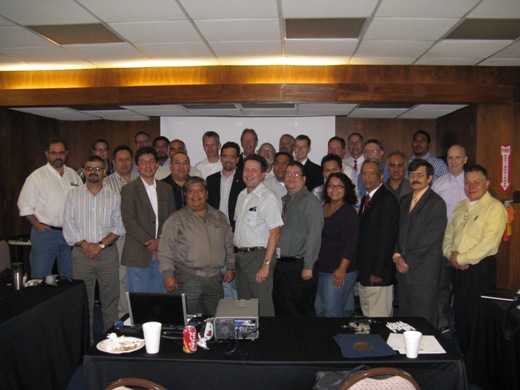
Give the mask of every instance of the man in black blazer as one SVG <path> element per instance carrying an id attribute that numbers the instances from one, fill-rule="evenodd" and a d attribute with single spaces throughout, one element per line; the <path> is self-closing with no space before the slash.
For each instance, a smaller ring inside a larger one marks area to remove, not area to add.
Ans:
<path id="1" fill-rule="evenodd" d="M 208 176 L 207 183 L 209 193 L 208 198 L 208 203 L 213 207 L 220 210 L 228 217 L 233 231 L 235 226 L 234 216 L 238 195 L 245 187 L 241 170 L 237 169 L 238 158 L 240 151 L 239 145 L 234 142 L 226 142 L 221 149 L 221 160 L 223 167 L 223 171 Z M 221 205 L 221 184 L 229 180 L 233 182 L 228 186 L 229 192 L 227 205 Z"/>
<path id="2" fill-rule="evenodd" d="M 295 142 L 295 146 L 294 151 L 297 161 L 303 164 L 305 170 L 306 182 L 306 188 L 310 191 L 319 186 L 323 184 L 323 176 L 321 167 L 308 159 L 308 154 L 311 150 L 311 142 L 310 138 L 306 135 L 303 134 L 296 137 Z"/>
<path id="3" fill-rule="evenodd" d="M 413 192 L 400 199 L 400 226 L 397 244 L 393 259 L 396 264 L 399 300 L 399 316 L 414 316 L 426 318 L 434 327 L 438 327 L 438 298 L 440 275 L 443 255 L 442 250 L 444 234 L 447 224 L 447 218 L 446 205 L 443 199 L 430 188 L 434 173 L 434 167 L 424 159 L 415 159 L 408 167 L 410 182 Z"/>
<path id="4" fill-rule="evenodd" d="M 363 163 L 360 172 L 363 184 L 368 192 L 362 199 L 359 214 L 360 222 L 360 228 L 357 253 L 357 259 L 359 270 L 358 278 L 359 282 L 358 288 L 361 307 L 364 315 L 368 317 L 392 317 L 393 285 L 395 273 L 395 268 L 392 258 L 398 233 L 399 223 L 399 205 L 397 200 L 383 184 L 384 174 L 380 161 L 374 158 L 366 158 Z"/>
<path id="5" fill-rule="evenodd" d="M 163 283 L 163 278 L 159 271 L 159 264 L 157 258 L 158 246 L 163 224 L 170 214 L 176 210 L 172 189 L 168 184 L 155 180 L 154 176 L 158 167 L 156 151 L 150 147 L 143 147 L 136 152 L 135 161 L 140 177 L 122 187 L 121 192 L 121 215 L 126 232 L 126 236 L 121 263 L 127 267 L 127 287 L 129 292 L 166 292 Z"/>

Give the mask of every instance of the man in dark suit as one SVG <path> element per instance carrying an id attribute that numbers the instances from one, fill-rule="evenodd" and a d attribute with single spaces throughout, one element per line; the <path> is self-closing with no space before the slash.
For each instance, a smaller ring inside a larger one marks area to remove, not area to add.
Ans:
<path id="1" fill-rule="evenodd" d="M 209 193 L 208 198 L 208 204 L 224 213 L 229 221 L 233 232 L 235 228 L 235 222 L 234 218 L 236 205 L 239 194 L 245 188 L 245 184 L 243 180 L 243 174 L 241 170 L 236 167 L 239 160 L 240 149 L 237 143 L 233 142 L 226 142 L 221 149 L 221 160 L 223 168 L 222 171 L 208 176 L 207 181 L 207 185 Z M 223 282 L 224 294 L 225 298 L 237 299 L 236 283 L 234 279 L 230 282 Z M 225 274 L 228 269 L 224 266 L 221 272 Z"/>
<path id="2" fill-rule="evenodd" d="M 438 327 L 438 300 L 439 284 L 442 261 L 442 247 L 444 234 L 447 224 L 447 218 L 446 205 L 443 199 L 430 188 L 434 173 L 434 167 L 424 159 L 416 159 L 409 164 L 408 171 L 411 185 L 413 192 L 400 199 L 400 226 L 396 250 L 393 257 L 397 270 L 398 291 L 399 297 L 399 316 L 417 316 L 426 318 L 434 327 Z"/>
<path id="3" fill-rule="evenodd" d="M 150 147 L 143 147 L 136 152 L 135 162 L 141 177 L 122 187 L 121 192 L 121 213 L 126 232 L 126 238 L 122 258 L 122 264 L 127 266 L 127 286 L 129 292 L 166 292 L 160 272 L 157 257 L 158 246 L 163 224 L 170 214 L 175 211 L 175 204 L 172 190 L 169 185 L 160 181 L 156 181 L 154 177 L 158 167 L 156 151 Z"/>
<path id="4" fill-rule="evenodd" d="M 319 186 L 323 184 L 323 176 L 321 167 L 308 159 L 308 154 L 311 150 L 311 142 L 310 138 L 306 135 L 301 134 L 297 136 L 295 140 L 295 146 L 294 151 L 297 161 L 301 163 L 304 166 L 306 179 L 306 188 L 310 191 Z"/>
<path id="5" fill-rule="evenodd" d="M 223 170 L 207 177 L 207 184 L 209 193 L 208 202 L 211 206 L 218 209 L 228 217 L 233 231 L 235 226 L 234 216 L 238 195 L 245 187 L 241 170 L 237 169 L 238 158 L 240 151 L 238 144 L 234 142 L 226 142 L 221 149 L 221 159 Z M 224 189 L 227 190 L 227 194 L 222 192 Z"/>
<path id="6" fill-rule="evenodd" d="M 360 209 L 360 227 L 357 257 L 359 272 L 358 278 L 359 282 L 358 289 L 361 307 L 364 315 L 368 317 L 392 317 L 393 285 L 395 274 L 395 268 L 392 258 L 399 227 L 399 202 L 383 184 L 384 174 L 381 162 L 374 158 L 366 158 L 361 167 L 360 174 L 367 193 L 362 199 Z"/>

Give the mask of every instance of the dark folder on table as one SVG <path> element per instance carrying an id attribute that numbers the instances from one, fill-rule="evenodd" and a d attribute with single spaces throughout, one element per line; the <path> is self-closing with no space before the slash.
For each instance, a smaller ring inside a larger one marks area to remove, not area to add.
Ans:
<path id="1" fill-rule="evenodd" d="M 377 357 L 383 357 L 396 355 L 398 353 L 392 349 L 380 335 L 374 334 L 339 334 L 333 337 L 336 342 L 340 347 L 342 354 L 344 358 L 354 358 Z"/>

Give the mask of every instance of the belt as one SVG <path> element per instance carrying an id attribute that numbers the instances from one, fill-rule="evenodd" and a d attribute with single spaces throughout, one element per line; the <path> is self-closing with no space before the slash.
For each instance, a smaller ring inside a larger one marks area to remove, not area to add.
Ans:
<path id="1" fill-rule="evenodd" d="M 265 249 L 264 247 L 256 246 L 258 247 L 240 248 L 236 247 L 235 249 L 235 253 L 247 253 L 263 249 Z"/>
<path id="2" fill-rule="evenodd" d="M 62 231 L 64 229 L 61 227 L 56 227 L 49 225 L 45 225 L 47 226 L 52 230 L 58 230 Z"/>
<path id="3" fill-rule="evenodd" d="M 303 260 L 303 258 L 297 257 L 282 257 L 278 258 L 278 261 L 283 262 L 293 262 Z"/>

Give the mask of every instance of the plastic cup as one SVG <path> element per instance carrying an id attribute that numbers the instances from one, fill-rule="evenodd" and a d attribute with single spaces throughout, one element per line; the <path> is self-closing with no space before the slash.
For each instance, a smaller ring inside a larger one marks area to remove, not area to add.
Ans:
<path id="1" fill-rule="evenodd" d="M 147 322 L 142 325 L 144 335 L 146 351 L 149 354 L 154 354 L 158 353 L 160 348 L 161 334 L 162 324 L 158 322 Z"/>
<path id="2" fill-rule="evenodd" d="M 407 358 L 417 358 L 419 350 L 421 340 L 422 336 L 422 333 L 417 331 L 405 331 L 403 334 L 404 338 L 406 353 Z"/>

